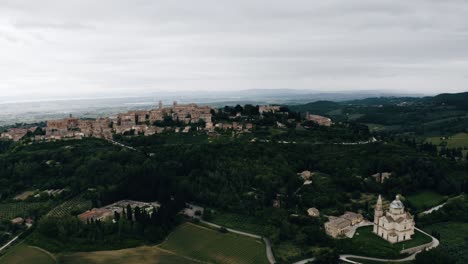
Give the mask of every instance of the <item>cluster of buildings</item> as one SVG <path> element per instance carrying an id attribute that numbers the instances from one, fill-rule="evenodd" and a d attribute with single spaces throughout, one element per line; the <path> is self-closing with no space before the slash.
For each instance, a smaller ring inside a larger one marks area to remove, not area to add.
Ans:
<path id="1" fill-rule="evenodd" d="M 393 244 L 411 239 L 415 232 L 415 222 L 413 217 L 409 212 L 405 211 L 405 208 L 398 195 L 396 196 L 395 200 L 390 203 L 388 210 L 384 211 L 383 208 L 381 195 L 379 195 L 375 208 L 374 215 L 374 223 L 366 223 L 366 221 L 361 214 L 350 212 L 346 212 L 342 215 L 337 217 L 329 216 L 329 221 L 325 223 L 325 230 L 327 234 L 335 238 L 349 236 L 350 232 L 353 236 L 356 229 L 360 224 L 373 226 L 373 233 Z M 311 216 L 318 216 L 320 212 L 315 208 L 309 208 L 308 213 Z"/>
<path id="2" fill-rule="evenodd" d="M 186 104 L 182 105 L 174 101 L 171 107 L 164 107 L 160 100 L 158 107 L 147 111 L 130 111 L 126 113 L 120 113 L 114 118 L 80 119 L 71 117 L 58 120 L 51 120 L 47 121 L 47 125 L 45 139 L 53 139 L 74 138 L 91 137 L 111 139 L 113 133 L 120 134 L 129 133 L 151 135 L 165 131 L 164 127 L 153 126 L 155 123 L 164 121 L 168 119 L 172 120 L 184 125 L 195 123 L 204 122 L 207 129 L 213 128 L 212 117 L 212 109 L 208 106 L 199 106 L 196 104 Z M 190 128 L 185 126 L 182 131 L 187 133 Z"/>
<path id="3" fill-rule="evenodd" d="M 79 220 L 85 223 L 92 220 L 106 221 L 113 219 L 115 212 L 122 214 L 123 211 L 129 204 L 132 209 L 135 209 L 137 207 L 148 212 L 148 213 L 152 213 L 155 208 L 159 208 L 160 204 L 157 202 L 144 202 L 129 200 L 122 200 L 115 203 L 99 208 L 94 208 L 85 212 L 84 212 L 77 216 Z"/>
<path id="4" fill-rule="evenodd" d="M 167 131 L 184 132 L 188 133 L 194 124 L 200 125 L 196 129 L 201 129 L 211 132 L 218 130 L 232 130 L 237 133 L 250 132 L 254 127 L 253 123 L 243 121 L 221 122 L 214 124 L 213 115 L 218 111 L 208 106 L 200 106 L 194 103 L 186 104 L 179 104 L 175 100 L 171 106 L 164 106 L 161 100 L 158 104 L 155 109 L 140 111 L 131 111 L 124 113 L 119 113 L 116 117 L 111 117 L 92 119 L 84 119 L 76 118 L 71 115 L 66 118 L 55 120 L 48 120 L 46 128 L 40 133 L 35 133 L 31 139 L 35 141 L 42 141 L 68 139 L 70 138 L 79 139 L 86 137 L 91 137 L 107 139 L 112 139 L 113 134 L 138 135 L 142 134 L 148 136 Z M 0 139 L 5 139 L 18 141 L 27 135 L 28 131 L 35 132 L 37 127 L 31 128 L 13 128 L 1 134 Z M 322 116 L 314 115 L 307 113 L 305 117 L 309 120 L 324 126 L 329 126 L 332 124 L 331 119 Z M 260 119 L 266 113 L 283 113 L 281 107 L 277 105 L 263 105 L 259 107 Z M 235 117 L 229 117 L 233 119 L 241 117 L 241 113 L 237 113 Z M 277 122 L 279 128 L 286 126 Z M 294 119 L 287 120 L 295 123 Z"/>
<path id="5" fill-rule="evenodd" d="M 87 119 L 83 119 L 75 118 L 71 115 L 67 118 L 56 120 L 48 120 L 46 130 L 45 137 L 36 139 L 55 139 L 72 138 L 93 137 L 109 139 L 112 138 L 112 122 L 110 118 Z"/>
<path id="6" fill-rule="evenodd" d="M 33 127 L 29 128 L 12 128 L 0 134 L 0 138 L 3 139 L 9 140 L 18 141 L 24 137 L 29 132 L 34 133 L 37 129 L 37 127 Z"/>

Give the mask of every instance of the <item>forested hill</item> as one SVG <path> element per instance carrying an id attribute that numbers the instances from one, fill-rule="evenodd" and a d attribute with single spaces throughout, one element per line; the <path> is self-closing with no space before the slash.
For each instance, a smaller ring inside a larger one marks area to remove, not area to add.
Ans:
<path id="1" fill-rule="evenodd" d="M 436 96 L 419 98 L 415 97 L 379 97 L 340 102 L 322 101 L 313 102 L 301 105 L 290 106 L 291 110 L 300 112 L 323 115 L 331 118 L 336 122 L 355 122 L 367 124 L 374 131 L 396 134 L 404 134 L 408 136 L 449 136 L 457 133 L 468 132 L 468 92 L 453 94 L 441 94 Z"/>
<path id="2" fill-rule="evenodd" d="M 430 102 L 438 104 L 443 104 L 455 106 L 464 109 L 468 110 L 468 92 L 463 92 L 465 93 L 447 94 L 449 93 L 442 94 L 429 98 L 428 98 Z"/>

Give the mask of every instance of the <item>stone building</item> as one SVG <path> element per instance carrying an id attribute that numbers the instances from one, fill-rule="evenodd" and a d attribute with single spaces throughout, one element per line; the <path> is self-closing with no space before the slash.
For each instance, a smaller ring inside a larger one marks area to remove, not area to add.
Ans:
<path id="1" fill-rule="evenodd" d="M 306 112 L 305 119 L 313 122 L 319 125 L 324 126 L 331 126 L 332 122 L 333 121 L 329 118 L 323 116 L 317 115 L 312 115 L 308 113 L 310 112 Z"/>
<path id="2" fill-rule="evenodd" d="M 318 217 L 320 214 L 319 210 L 316 208 L 309 208 L 307 211 L 308 215 L 311 217 Z"/>
<path id="3" fill-rule="evenodd" d="M 386 180 L 390 178 L 392 175 L 392 173 L 390 172 L 378 172 L 380 173 L 376 173 L 371 176 L 374 177 L 377 182 L 382 183 Z"/>
<path id="4" fill-rule="evenodd" d="M 342 215 L 337 217 L 329 216 L 329 221 L 325 223 L 325 229 L 326 233 L 334 238 L 345 236 L 346 233 L 351 230 L 352 227 L 362 222 L 364 220 L 363 215 L 352 212 L 346 212 Z"/>
<path id="5" fill-rule="evenodd" d="M 382 206 L 382 199 L 380 195 L 379 196 L 375 207 L 373 232 L 384 239 L 391 243 L 395 243 L 407 240 L 410 240 L 412 235 L 414 235 L 415 223 L 413 218 L 411 214 L 405 211 L 404 205 L 400 200 L 398 194 L 395 200 L 389 205 L 389 210 L 384 213 Z"/>

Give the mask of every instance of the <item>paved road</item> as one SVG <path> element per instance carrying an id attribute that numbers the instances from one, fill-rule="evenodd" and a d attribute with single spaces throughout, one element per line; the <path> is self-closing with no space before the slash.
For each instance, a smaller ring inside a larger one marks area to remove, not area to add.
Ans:
<path id="1" fill-rule="evenodd" d="M 0 248 L 0 252 L 2 251 L 10 245 L 19 238 L 19 235 L 15 237 L 3 246 Z"/>
<path id="2" fill-rule="evenodd" d="M 399 259 L 387 259 L 373 258 L 362 256 L 353 255 L 345 254 L 340 255 L 340 260 L 342 260 L 349 263 L 361 263 L 354 261 L 348 259 L 350 258 L 354 258 L 363 259 L 381 262 L 396 262 L 394 263 L 409 261 L 414 260 L 416 255 L 423 251 L 424 250 L 420 250 L 416 252 L 405 258 Z M 439 240 L 418 228 L 414 228 L 417 230 L 431 237 L 432 239 L 432 244 L 426 249 L 430 249 L 438 247 L 440 243 Z M 299 263 L 294 263 L 297 264 Z"/>
<path id="3" fill-rule="evenodd" d="M 445 203 L 438 205 L 425 211 L 420 213 L 422 215 L 426 215 L 438 210 L 444 206 L 446 205 L 446 201 Z"/>
<path id="4" fill-rule="evenodd" d="M 250 233 L 236 230 L 228 228 L 226 228 L 229 232 L 246 236 L 257 239 L 261 239 L 265 242 L 266 248 L 266 252 L 269 263 L 272 264 L 276 263 L 271 247 L 271 242 L 266 238 Z M 199 221 L 202 223 L 208 225 L 215 228 L 221 228 L 221 226 L 213 223 L 202 220 Z"/>

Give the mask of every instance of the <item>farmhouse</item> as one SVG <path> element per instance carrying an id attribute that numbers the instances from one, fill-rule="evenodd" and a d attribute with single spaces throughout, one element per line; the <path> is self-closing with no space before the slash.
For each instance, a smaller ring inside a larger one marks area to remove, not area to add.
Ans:
<path id="1" fill-rule="evenodd" d="M 154 208 L 159 208 L 160 204 L 157 202 L 144 202 L 129 200 L 122 200 L 100 208 L 94 208 L 83 213 L 77 216 L 81 222 L 86 222 L 90 220 L 95 220 L 106 221 L 111 220 L 114 216 L 115 212 L 122 213 L 124 209 L 129 205 L 133 210 L 137 207 L 148 212 L 148 213 L 152 213 Z"/>
<path id="2" fill-rule="evenodd" d="M 338 217 L 329 217 L 329 221 L 325 223 L 325 230 L 327 234 L 335 238 L 342 236 L 344 236 L 351 228 L 352 227 L 360 223 L 364 219 L 362 215 L 352 212 L 345 212 L 344 214 Z"/>
<path id="3" fill-rule="evenodd" d="M 309 208 L 307 211 L 308 215 L 311 217 L 318 217 L 320 214 L 319 210 L 316 208 Z"/>
<path id="4" fill-rule="evenodd" d="M 376 182 L 382 183 L 386 180 L 390 178 L 392 175 L 392 173 L 390 172 L 378 172 L 380 173 L 376 173 L 372 175 L 371 175 L 374 179 L 375 177 Z"/>
<path id="5" fill-rule="evenodd" d="M 307 120 L 312 121 L 317 124 L 323 126 L 331 126 L 332 122 L 333 121 L 329 118 L 323 116 L 317 115 L 312 115 L 307 112 L 305 118 Z"/>
<path id="6" fill-rule="evenodd" d="M 390 204 L 389 209 L 384 215 L 382 207 L 382 199 L 380 195 L 379 196 L 375 207 L 374 218 L 374 225 L 373 232 L 391 243 L 395 243 L 407 240 L 410 240 L 412 235 L 414 235 L 415 223 L 413 218 L 410 213 L 406 212 L 403 204 L 400 200 L 398 194 L 395 200 Z"/>

